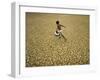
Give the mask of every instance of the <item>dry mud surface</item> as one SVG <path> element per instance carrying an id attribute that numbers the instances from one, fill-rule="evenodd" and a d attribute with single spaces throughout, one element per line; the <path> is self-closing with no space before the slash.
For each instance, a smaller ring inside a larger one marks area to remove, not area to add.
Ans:
<path id="1" fill-rule="evenodd" d="M 26 13 L 26 67 L 44 66 L 49 66 L 66 65 L 76 65 L 89 64 L 89 16 L 87 15 L 73 15 L 65 14 L 67 15 L 61 14 L 57 14 L 33 13 Z M 63 35 L 67 38 L 66 42 L 63 37 L 60 38 L 54 35 L 54 33 L 56 29 L 56 23 L 55 23 L 58 18 L 60 22 L 60 23 L 65 26 L 66 26 L 66 28 L 62 28 L 63 30 Z"/>

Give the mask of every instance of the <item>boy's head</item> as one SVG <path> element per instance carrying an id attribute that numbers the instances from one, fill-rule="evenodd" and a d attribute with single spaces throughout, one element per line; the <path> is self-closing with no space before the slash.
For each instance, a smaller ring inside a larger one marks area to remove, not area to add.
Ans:
<path id="1" fill-rule="evenodd" d="M 56 24 L 59 24 L 59 21 L 57 19 Z"/>

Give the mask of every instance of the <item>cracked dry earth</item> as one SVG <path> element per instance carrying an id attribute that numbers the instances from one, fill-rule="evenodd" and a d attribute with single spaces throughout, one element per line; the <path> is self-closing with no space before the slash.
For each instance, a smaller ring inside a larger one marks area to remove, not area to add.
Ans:
<path id="1" fill-rule="evenodd" d="M 89 16 L 87 15 L 79 15 L 63 14 L 59 14 L 35 13 L 28 13 L 27 11 L 26 16 L 26 67 L 46 66 L 50 66 L 67 65 L 78 65 L 89 64 Z M 60 38 L 54 35 L 54 33 L 56 29 L 56 23 L 55 23 L 58 18 L 60 22 L 60 23 L 65 26 L 66 26 L 66 28 L 62 28 L 63 30 L 63 35 L 67 38 L 66 42 L 63 38 L 63 37 Z"/>

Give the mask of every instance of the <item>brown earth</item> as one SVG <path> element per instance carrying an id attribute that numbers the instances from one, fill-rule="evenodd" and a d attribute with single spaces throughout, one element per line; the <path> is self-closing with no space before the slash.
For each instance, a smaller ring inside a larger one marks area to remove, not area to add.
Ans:
<path id="1" fill-rule="evenodd" d="M 26 16 L 26 67 L 44 66 L 49 66 L 66 65 L 76 65 L 89 64 L 89 16 L 87 15 L 80 15 L 58 14 L 34 13 L 28 13 L 27 11 Z M 62 28 L 63 30 L 63 35 L 67 38 L 66 42 L 63 37 L 60 38 L 54 35 L 54 33 L 56 29 L 56 23 L 55 23 L 58 18 L 60 22 L 60 23 L 65 26 L 66 26 L 66 28 Z"/>

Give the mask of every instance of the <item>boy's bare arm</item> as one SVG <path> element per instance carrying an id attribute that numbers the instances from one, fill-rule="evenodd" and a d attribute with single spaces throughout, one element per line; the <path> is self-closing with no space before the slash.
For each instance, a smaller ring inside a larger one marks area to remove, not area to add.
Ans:
<path id="1" fill-rule="evenodd" d="M 65 28 L 65 26 L 64 25 L 60 25 L 60 26 Z"/>

